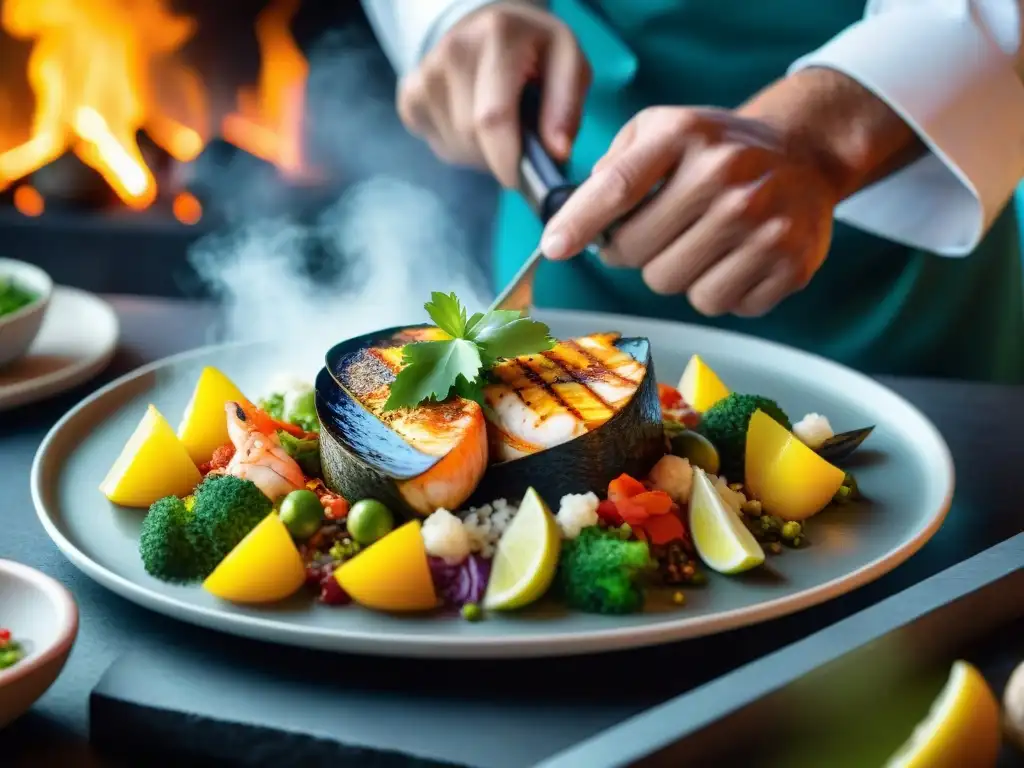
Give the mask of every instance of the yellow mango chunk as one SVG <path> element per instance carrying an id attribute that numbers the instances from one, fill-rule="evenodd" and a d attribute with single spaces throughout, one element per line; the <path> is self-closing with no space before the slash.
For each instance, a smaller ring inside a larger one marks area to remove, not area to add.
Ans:
<path id="1" fill-rule="evenodd" d="M 372 609 L 393 612 L 425 611 L 436 607 L 438 600 L 433 583 L 419 521 L 412 521 L 394 530 L 336 569 L 335 577 L 342 588 L 356 603 Z"/>
<path id="2" fill-rule="evenodd" d="M 699 413 L 703 413 L 729 394 L 729 390 L 723 383 L 718 376 L 698 355 L 694 354 L 690 359 L 680 380 L 678 388 L 683 398 L 692 409 Z"/>
<path id="3" fill-rule="evenodd" d="M 173 429 L 155 406 L 149 405 L 145 414 L 101 484 L 99 489 L 113 503 L 129 507 L 146 508 L 159 499 L 169 495 L 186 496 L 203 480 L 199 470 Z"/>
<path id="4" fill-rule="evenodd" d="M 209 461 L 214 451 L 219 447 L 229 442 L 224 404 L 230 401 L 249 403 L 238 387 L 224 374 L 214 367 L 205 367 L 201 373 L 176 433 L 186 447 L 194 463 L 199 464 Z"/>
<path id="5" fill-rule="evenodd" d="M 202 585 L 207 591 L 219 598 L 238 603 L 252 604 L 276 602 L 290 597 L 303 586 L 305 579 L 305 568 L 300 554 L 289 532 L 277 513 L 272 512 L 241 540 L 207 578 Z"/>
<path id="6" fill-rule="evenodd" d="M 751 418 L 746 437 L 745 472 L 745 486 L 755 498 L 759 499 L 765 512 L 787 520 L 800 521 L 809 518 L 827 506 L 841 486 L 845 477 L 844 471 L 827 462 L 766 413 L 758 409 Z"/>

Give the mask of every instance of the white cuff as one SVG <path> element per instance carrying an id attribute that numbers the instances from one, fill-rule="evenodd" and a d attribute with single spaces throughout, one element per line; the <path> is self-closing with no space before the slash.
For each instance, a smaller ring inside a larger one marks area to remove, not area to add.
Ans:
<path id="1" fill-rule="evenodd" d="M 885 102 L 923 139 L 931 154 L 843 201 L 835 212 L 839 220 L 894 241 L 947 256 L 961 256 L 972 252 L 1012 195 L 1024 172 L 1024 87 L 1014 68 L 1014 62 L 978 25 L 967 8 L 955 15 L 926 5 L 884 12 L 859 22 L 816 51 L 793 63 L 790 72 L 812 67 L 827 67 L 853 78 Z"/>
<path id="2" fill-rule="evenodd" d="M 414 68 L 439 39 L 463 17 L 497 0 L 361 0 L 365 11 L 384 50 L 398 74 L 402 75 Z M 548 4 L 543 0 L 517 0 L 521 2 L 543 7 Z"/>

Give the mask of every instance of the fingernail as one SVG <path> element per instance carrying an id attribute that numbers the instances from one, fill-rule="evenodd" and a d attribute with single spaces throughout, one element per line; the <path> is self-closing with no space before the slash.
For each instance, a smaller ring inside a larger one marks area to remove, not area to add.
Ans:
<path id="1" fill-rule="evenodd" d="M 571 255 L 567 252 L 568 240 L 564 235 L 558 232 L 550 232 L 543 235 L 541 242 L 541 250 L 547 258 L 555 260 L 563 259 Z"/>
<path id="2" fill-rule="evenodd" d="M 553 150 L 562 157 L 567 157 L 571 150 L 571 143 L 569 137 L 565 134 L 560 133 L 555 135 L 553 143 Z"/>

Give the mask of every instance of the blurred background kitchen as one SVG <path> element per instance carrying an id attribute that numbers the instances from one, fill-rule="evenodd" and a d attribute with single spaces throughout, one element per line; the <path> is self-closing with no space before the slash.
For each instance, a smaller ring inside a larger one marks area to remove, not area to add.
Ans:
<path id="1" fill-rule="evenodd" d="M 368 25 L 359 0 L 134 0 L 0 0 L 0 252 L 6 257 L 34 262 L 49 272 L 56 282 L 97 292 L 202 298 L 231 276 L 203 264 L 225 253 L 219 238 L 259 222 L 258 238 L 250 237 L 246 247 L 281 247 L 283 237 L 290 252 L 313 279 L 337 278 L 345 263 L 323 245 L 339 200 L 373 175 L 429 192 L 438 217 L 446 222 L 452 249 L 476 263 L 484 280 L 496 189 L 490 177 L 444 166 L 400 126 L 394 108 L 395 78 Z M 387 193 L 360 203 L 359 216 L 371 205 L 388 207 Z M 415 232 L 405 232 L 404 244 L 416 249 Z"/>

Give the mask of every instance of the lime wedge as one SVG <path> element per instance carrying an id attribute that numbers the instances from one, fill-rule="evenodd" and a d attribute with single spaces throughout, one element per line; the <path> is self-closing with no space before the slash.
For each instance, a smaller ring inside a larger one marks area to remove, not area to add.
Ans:
<path id="1" fill-rule="evenodd" d="M 761 565 L 765 559 L 764 551 L 735 511 L 726 505 L 703 470 L 695 466 L 689 515 L 692 539 L 700 557 L 711 568 L 723 574 L 739 574 Z"/>
<path id="2" fill-rule="evenodd" d="M 483 607 L 490 610 L 509 610 L 523 607 L 539 599 L 549 588 L 556 574 L 561 544 L 560 531 L 550 509 L 531 486 L 527 491 L 517 513 L 500 538 L 494 555 L 491 574 L 483 601 Z"/>

